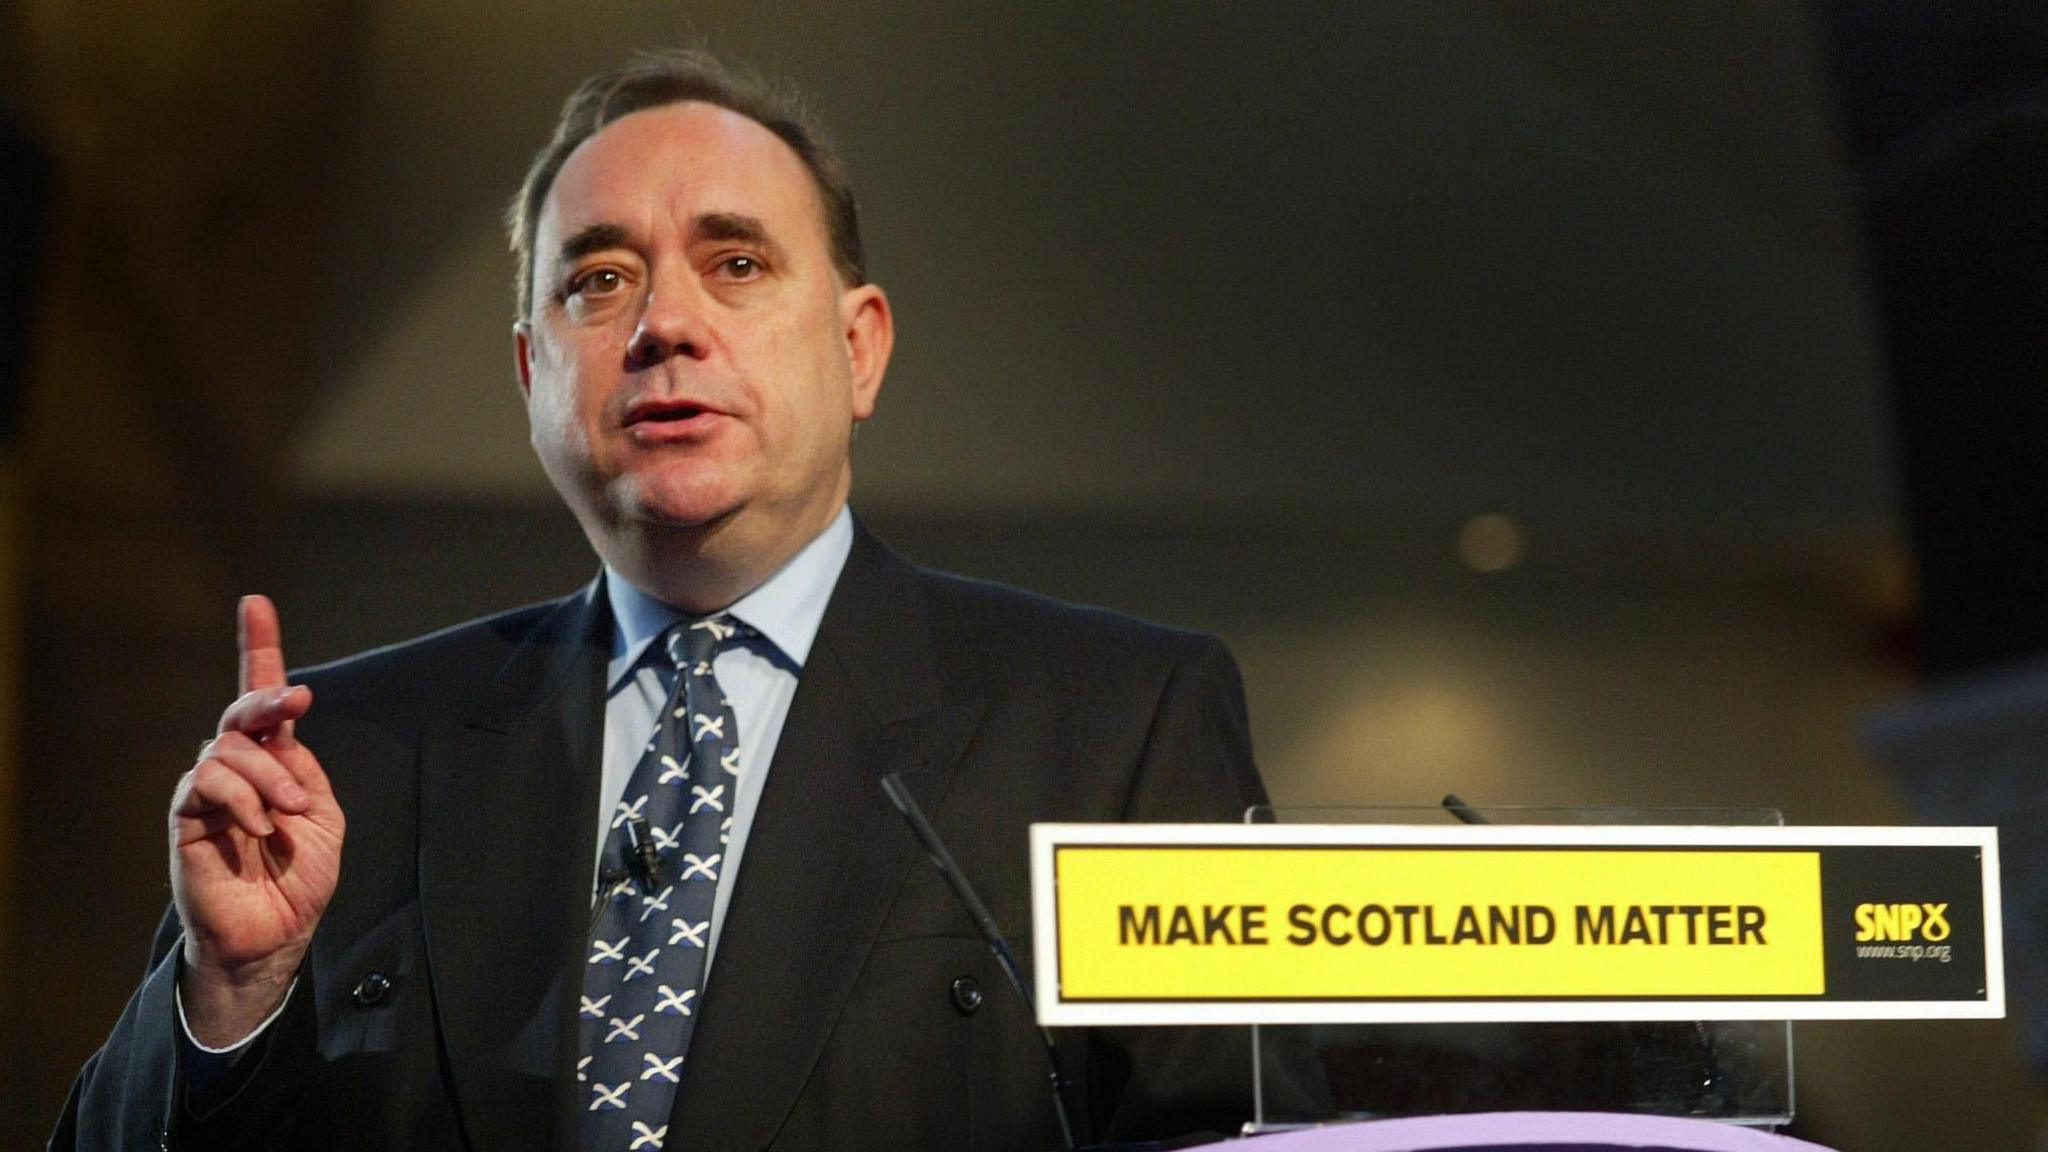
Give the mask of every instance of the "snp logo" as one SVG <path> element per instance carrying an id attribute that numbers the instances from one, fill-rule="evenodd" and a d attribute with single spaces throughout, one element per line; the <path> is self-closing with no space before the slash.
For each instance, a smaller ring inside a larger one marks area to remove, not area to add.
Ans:
<path id="1" fill-rule="evenodd" d="M 1946 940 L 1952 932 L 1946 917 L 1948 903 L 1862 903 L 1855 908 L 1854 915 L 1857 928 L 1855 940 L 1859 942 L 1876 941 L 1904 942 L 1917 939 L 1933 942 Z"/>

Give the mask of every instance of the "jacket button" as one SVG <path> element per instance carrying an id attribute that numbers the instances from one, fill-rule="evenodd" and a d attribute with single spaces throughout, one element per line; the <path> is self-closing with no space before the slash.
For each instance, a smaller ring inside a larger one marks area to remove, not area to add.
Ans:
<path id="1" fill-rule="evenodd" d="M 353 989 L 352 996 L 354 1002 L 360 1006 L 367 1007 L 375 1006 L 386 998 L 391 988 L 391 981 L 384 973 L 373 971 L 366 974 Z"/>
<path id="2" fill-rule="evenodd" d="M 983 1002 L 983 993 L 977 980 L 970 976 L 962 976 L 951 983 L 950 996 L 955 1009 L 962 1015 L 971 1015 L 976 1012 Z"/>

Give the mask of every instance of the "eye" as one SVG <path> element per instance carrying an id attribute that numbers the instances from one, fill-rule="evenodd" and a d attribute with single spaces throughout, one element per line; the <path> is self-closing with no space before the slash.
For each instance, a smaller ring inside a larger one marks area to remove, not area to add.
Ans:
<path id="1" fill-rule="evenodd" d="M 624 278 L 618 270 L 610 267 L 600 267 L 577 275 L 570 280 L 566 287 L 566 295 L 573 297 L 602 297 L 619 291 L 624 286 Z"/>
<path id="2" fill-rule="evenodd" d="M 748 281 L 759 277 L 764 271 L 764 267 L 758 259 L 750 255 L 736 254 L 725 258 L 718 263 L 717 270 L 724 279 L 738 281 Z"/>

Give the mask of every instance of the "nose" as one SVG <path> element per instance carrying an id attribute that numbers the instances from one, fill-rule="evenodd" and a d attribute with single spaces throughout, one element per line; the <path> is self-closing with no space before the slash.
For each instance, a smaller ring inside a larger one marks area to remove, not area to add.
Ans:
<path id="1" fill-rule="evenodd" d="M 706 303 L 697 287 L 684 277 L 672 276 L 657 280 L 644 302 L 639 321 L 628 344 L 627 353 L 631 368 L 642 369 L 659 364 L 673 357 L 702 360 L 710 348 Z"/>

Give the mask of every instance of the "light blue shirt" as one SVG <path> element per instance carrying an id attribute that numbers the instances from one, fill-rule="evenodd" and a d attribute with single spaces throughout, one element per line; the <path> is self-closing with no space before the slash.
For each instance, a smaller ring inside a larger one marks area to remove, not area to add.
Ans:
<path id="1" fill-rule="evenodd" d="M 724 647 L 714 659 L 714 674 L 733 709 L 739 737 L 739 770 L 728 836 L 714 900 L 706 959 L 707 969 L 713 959 L 738 869 L 786 716 L 828 602 L 852 547 L 851 514 L 844 506 L 827 528 L 772 576 L 728 608 L 726 613 L 760 633 L 757 638 Z M 608 669 L 602 777 L 593 856 L 594 882 L 612 817 L 674 687 L 676 672 L 664 653 L 648 653 L 655 639 L 685 615 L 634 586 L 606 566 L 605 587 L 616 626 Z"/>

